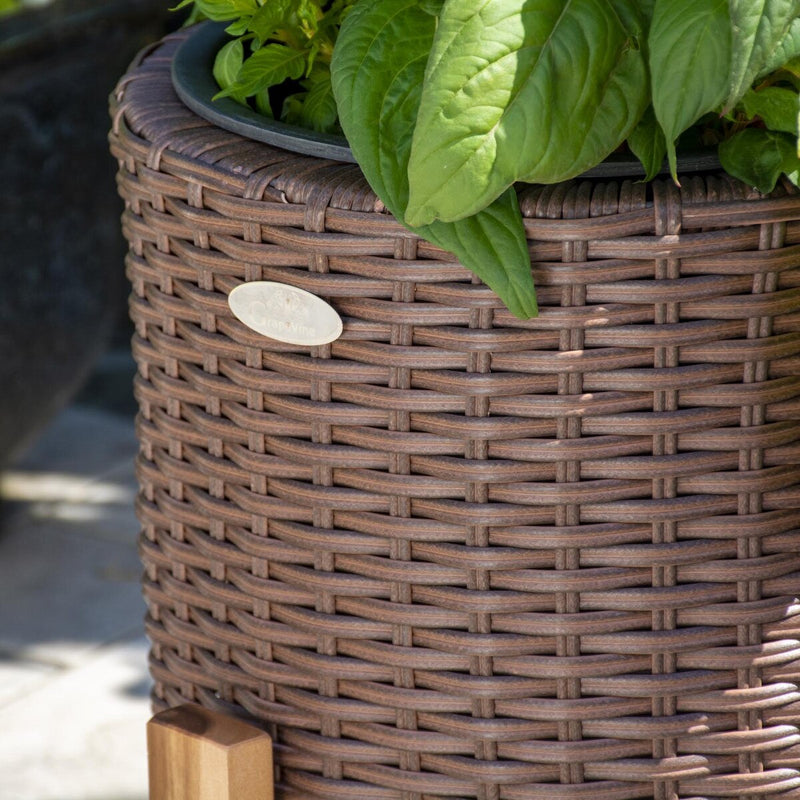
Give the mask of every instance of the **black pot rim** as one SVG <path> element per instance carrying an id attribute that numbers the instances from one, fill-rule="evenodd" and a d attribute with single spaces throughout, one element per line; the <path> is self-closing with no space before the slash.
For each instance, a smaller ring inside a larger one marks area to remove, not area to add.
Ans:
<path id="1" fill-rule="evenodd" d="M 198 25 L 179 47 L 173 59 L 171 73 L 173 86 L 180 100 L 200 117 L 234 133 L 293 152 L 342 162 L 357 163 L 345 137 L 311 131 L 301 127 L 270 119 L 240 104 L 228 97 L 212 100 L 219 89 L 212 75 L 214 59 L 221 46 L 229 40 L 224 23 L 204 22 Z M 646 172 L 638 159 L 627 154 L 612 154 L 599 165 L 581 174 L 579 178 L 643 178 Z M 679 171 L 687 173 L 722 169 L 715 152 L 704 151 L 697 153 L 681 153 L 678 161 Z M 665 162 L 660 174 L 667 174 L 669 170 Z"/>

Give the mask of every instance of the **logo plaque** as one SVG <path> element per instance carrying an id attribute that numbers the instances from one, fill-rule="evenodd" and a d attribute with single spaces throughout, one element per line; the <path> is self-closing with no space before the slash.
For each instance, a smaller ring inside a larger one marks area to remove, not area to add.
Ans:
<path id="1" fill-rule="evenodd" d="M 265 336 L 286 343 L 311 346 L 329 343 L 335 340 L 341 335 L 343 327 L 340 316 L 326 301 L 303 289 L 282 283 L 263 281 L 245 282 L 232 290 L 227 301 L 234 316 L 251 329 Z"/>

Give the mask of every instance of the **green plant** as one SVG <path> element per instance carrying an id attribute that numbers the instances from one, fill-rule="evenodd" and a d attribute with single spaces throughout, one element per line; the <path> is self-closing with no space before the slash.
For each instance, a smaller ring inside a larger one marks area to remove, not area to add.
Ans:
<path id="1" fill-rule="evenodd" d="M 322 132 L 339 132 L 338 117 L 331 86 L 331 61 L 335 42 L 343 19 L 356 0 L 182 0 L 175 10 L 193 5 L 190 23 L 200 18 L 230 23 L 225 31 L 233 38 L 218 52 L 213 69 L 215 78 L 221 90 L 216 97 L 229 96 L 243 104 L 251 103 L 261 114 Z"/>
<path id="2" fill-rule="evenodd" d="M 798 147 L 800 96 L 800 0 L 356 0 L 194 0 L 196 9 L 213 19 L 233 20 L 229 31 L 238 38 L 224 47 L 214 68 L 223 91 L 244 103 L 249 96 L 267 113 L 275 111 L 275 87 L 287 79 L 300 83 L 282 102 L 281 116 L 319 129 L 334 130 L 337 118 L 367 179 L 392 213 L 421 236 L 450 251 L 498 293 L 513 313 L 524 318 L 536 313 L 528 250 L 514 190 L 515 182 L 554 183 L 575 177 L 624 147 L 639 157 L 650 180 L 666 161 L 676 182 L 678 149 L 695 144 L 716 145 L 726 171 L 767 193 L 783 175 L 800 182 Z"/>

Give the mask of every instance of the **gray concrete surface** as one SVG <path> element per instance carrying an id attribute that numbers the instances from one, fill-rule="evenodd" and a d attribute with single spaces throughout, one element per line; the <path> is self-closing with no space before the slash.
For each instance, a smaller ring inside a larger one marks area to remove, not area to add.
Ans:
<path id="1" fill-rule="evenodd" d="M 90 392 L 59 415 L 27 454 L 0 476 L 0 799 L 5 800 L 147 800 L 145 726 L 150 714 L 147 644 L 143 634 L 144 605 L 139 590 L 140 567 L 136 551 L 138 525 L 133 512 L 135 442 L 132 413 L 117 413 L 91 401 L 98 393 Z"/>

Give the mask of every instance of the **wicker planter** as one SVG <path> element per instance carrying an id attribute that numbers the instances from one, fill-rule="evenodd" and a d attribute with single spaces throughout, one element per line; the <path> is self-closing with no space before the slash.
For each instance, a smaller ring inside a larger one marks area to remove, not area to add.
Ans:
<path id="1" fill-rule="evenodd" d="M 275 738 L 281 800 L 491 798 L 534 800 L 800 797 L 800 603 L 800 197 L 757 197 L 721 174 L 685 175 L 682 184 L 584 181 L 521 190 L 542 316 L 522 323 L 446 254 L 418 240 L 384 213 L 355 166 L 289 154 L 212 127 L 177 102 L 168 77 L 175 37 L 132 67 L 113 98 L 111 149 L 118 160 L 136 336 L 141 538 L 157 709 L 189 700 L 256 717 Z M 253 333 L 231 315 L 225 298 L 237 285 L 255 279 L 293 284 L 329 300 L 345 321 L 341 338 L 313 348 L 282 344 Z"/>

